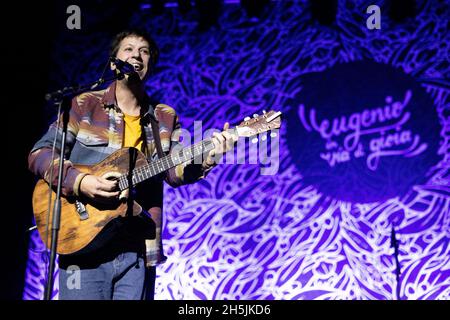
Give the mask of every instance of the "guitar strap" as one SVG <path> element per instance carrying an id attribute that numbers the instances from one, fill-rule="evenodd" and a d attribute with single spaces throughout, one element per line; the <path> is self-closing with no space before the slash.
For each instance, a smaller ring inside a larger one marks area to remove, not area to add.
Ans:
<path id="1" fill-rule="evenodd" d="M 157 150 L 158 158 L 162 158 L 164 156 L 163 153 L 161 142 L 159 134 L 159 126 L 158 122 L 154 117 L 150 117 L 150 121 L 152 129 L 154 141 L 155 141 L 156 148 Z"/>
<path id="2" fill-rule="evenodd" d="M 146 125 L 150 122 L 151 127 L 153 135 L 153 139 L 154 139 L 157 152 L 158 158 L 162 158 L 164 156 L 163 152 L 160 138 L 159 133 L 159 125 L 154 112 L 155 109 L 151 103 L 146 103 L 147 106 L 146 111 L 141 117 L 141 125 L 145 126 Z M 147 141 L 145 135 L 145 131 L 143 128 L 142 132 L 144 136 L 143 135 L 144 144 L 144 148 L 148 151 L 148 147 L 146 141 Z M 146 155 L 149 156 L 151 155 Z"/>

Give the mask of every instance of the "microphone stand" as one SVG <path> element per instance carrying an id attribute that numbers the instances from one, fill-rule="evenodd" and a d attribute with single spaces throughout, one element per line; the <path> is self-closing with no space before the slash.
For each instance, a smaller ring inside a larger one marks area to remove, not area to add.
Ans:
<path id="1" fill-rule="evenodd" d="M 400 277 L 401 269 L 398 256 L 399 254 L 399 242 L 396 238 L 396 235 L 394 226 L 392 226 L 391 237 L 391 247 L 394 248 L 394 254 L 396 265 L 396 296 L 398 301 L 400 298 L 400 285 L 399 280 L 400 282 Z"/>
<path id="2" fill-rule="evenodd" d="M 123 79 L 126 73 L 124 73 L 117 69 L 119 71 L 115 75 L 105 79 L 102 77 L 96 81 L 89 84 L 66 87 L 61 90 L 46 94 L 45 99 L 48 101 L 53 101 L 58 107 L 60 113 L 62 109 L 62 126 L 60 146 L 60 152 L 58 168 L 58 178 L 56 188 L 56 197 L 54 202 L 53 211 L 51 232 L 50 261 L 48 269 L 48 274 L 44 294 L 44 300 L 50 300 L 53 287 L 55 262 L 56 258 L 58 234 L 60 227 L 61 205 L 61 194 L 65 147 L 68 121 L 69 117 L 70 103 L 73 97 L 87 90 L 92 90 L 104 83 Z"/>

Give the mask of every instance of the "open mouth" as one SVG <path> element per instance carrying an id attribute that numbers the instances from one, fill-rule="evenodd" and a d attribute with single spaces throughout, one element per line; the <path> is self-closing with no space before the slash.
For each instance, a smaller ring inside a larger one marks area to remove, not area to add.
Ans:
<path id="1" fill-rule="evenodd" d="M 141 71 L 143 69 L 143 65 L 136 63 L 132 63 L 132 65 L 135 71 Z"/>

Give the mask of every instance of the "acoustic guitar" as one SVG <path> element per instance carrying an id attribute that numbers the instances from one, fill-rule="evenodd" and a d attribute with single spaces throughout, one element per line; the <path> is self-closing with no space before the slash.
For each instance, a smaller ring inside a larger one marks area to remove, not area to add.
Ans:
<path id="1" fill-rule="evenodd" d="M 87 252 L 102 245 L 107 236 L 99 235 L 104 228 L 117 218 L 128 216 L 149 215 L 136 201 L 128 201 L 127 193 L 129 188 L 166 171 L 171 168 L 200 156 L 215 148 L 211 139 L 206 139 L 200 142 L 182 149 L 178 152 L 174 152 L 155 161 L 149 162 L 143 153 L 134 148 L 123 148 L 113 153 L 102 161 L 94 165 L 73 165 L 81 172 L 118 180 L 118 185 L 121 195 L 117 201 L 109 204 L 98 203 L 84 197 L 61 197 L 61 221 L 57 245 L 57 253 L 65 255 Z M 53 204 L 56 194 L 54 187 L 51 191 L 51 203 L 49 207 L 49 187 L 46 181 L 40 179 L 35 186 L 32 199 L 34 216 L 39 234 L 45 245 L 49 248 L 51 243 L 49 234 L 52 226 Z M 259 116 L 255 114 L 253 118 L 246 117 L 236 128 L 228 129 L 239 137 L 250 137 L 281 127 L 281 111 L 268 111 Z"/>

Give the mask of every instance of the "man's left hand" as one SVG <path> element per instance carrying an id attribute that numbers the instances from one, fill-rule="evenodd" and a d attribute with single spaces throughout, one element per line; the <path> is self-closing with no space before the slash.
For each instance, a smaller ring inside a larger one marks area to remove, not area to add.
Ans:
<path id="1" fill-rule="evenodd" d="M 211 166 L 218 163 L 218 162 L 223 155 L 225 153 L 232 149 L 233 149 L 235 143 L 238 139 L 238 136 L 227 131 L 229 127 L 229 123 L 227 121 L 223 127 L 223 131 L 219 133 L 215 131 L 212 138 L 215 148 L 210 151 L 205 161 L 207 166 Z"/>

